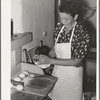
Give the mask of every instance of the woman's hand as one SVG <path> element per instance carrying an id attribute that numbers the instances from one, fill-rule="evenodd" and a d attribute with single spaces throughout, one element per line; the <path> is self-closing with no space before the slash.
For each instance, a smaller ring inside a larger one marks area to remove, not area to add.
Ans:
<path id="1" fill-rule="evenodd" d="M 50 64 L 50 62 L 51 58 L 45 55 L 36 55 L 33 57 L 33 61 L 39 62 L 37 63 L 39 64 Z"/>
<path id="2" fill-rule="evenodd" d="M 56 58 L 56 55 L 54 47 L 50 50 L 49 55 L 49 56 L 54 58 L 55 56 Z"/>

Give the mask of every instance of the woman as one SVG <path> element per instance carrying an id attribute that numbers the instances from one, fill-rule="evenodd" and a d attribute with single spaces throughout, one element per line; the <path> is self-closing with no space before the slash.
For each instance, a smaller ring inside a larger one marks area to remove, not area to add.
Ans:
<path id="1" fill-rule="evenodd" d="M 53 89 L 49 95 L 53 100 L 82 100 L 82 86 L 83 72 L 83 68 L 82 61 L 86 54 L 87 54 L 87 50 L 89 43 L 89 35 L 85 27 L 76 21 L 79 15 L 79 12 L 80 8 L 78 4 L 72 1 L 66 1 L 60 5 L 59 9 L 60 13 L 59 12 L 61 24 L 60 21 L 57 25 L 57 27 L 54 32 L 54 38 L 55 44 L 53 49 L 49 52 L 50 57 L 44 55 L 36 56 L 34 58 L 39 60 L 39 64 L 44 64 L 42 63 L 50 64 L 54 64 L 54 71 L 53 69 L 52 75 L 58 77 L 58 80 Z"/>

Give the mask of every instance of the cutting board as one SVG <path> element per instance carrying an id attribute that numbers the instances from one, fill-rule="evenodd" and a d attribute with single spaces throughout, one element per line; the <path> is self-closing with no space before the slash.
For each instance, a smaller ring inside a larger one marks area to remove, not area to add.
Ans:
<path id="1" fill-rule="evenodd" d="M 11 95 L 11 100 L 43 100 L 43 97 L 32 94 L 22 92 L 18 91 L 14 91 Z"/>
<path id="2" fill-rule="evenodd" d="M 48 95 L 48 94 L 51 90 L 55 84 L 57 80 L 57 77 L 52 76 L 42 75 L 34 73 L 32 74 L 35 74 L 35 77 L 30 77 L 28 76 L 23 79 L 22 82 L 24 82 L 24 89 L 21 91 L 19 92 L 24 92 L 25 93 L 37 95 L 42 96 L 44 97 Z"/>

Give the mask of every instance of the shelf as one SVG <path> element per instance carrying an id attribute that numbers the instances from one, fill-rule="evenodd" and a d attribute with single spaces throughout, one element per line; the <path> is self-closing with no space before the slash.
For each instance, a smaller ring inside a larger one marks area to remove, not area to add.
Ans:
<path id="1" fill-rule="evenodd" d="M 90 48 L 87 55 L 87 60 L 91 60 L 96 61 L 96 48 Z"/>
<path id="2" fill-rule="evenodd" d="M 32 36 L 32 32 L 28 32 L 21 34 L 22 33 L 18 34 L 15 34 L 11 39 L 11 51 L 16 50 L 16 49 L 21 47 L 26 44 L 32 41 L 33 40 Z"/>
<path id="3" fill-rule="evenodd" d="M 96 52 L 96 48 L 90 48 L 89 51 L 94 52 Z"/>

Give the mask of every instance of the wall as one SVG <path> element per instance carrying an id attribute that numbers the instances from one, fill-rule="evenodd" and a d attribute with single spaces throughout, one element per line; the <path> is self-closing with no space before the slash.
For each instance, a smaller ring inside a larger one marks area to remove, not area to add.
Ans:
<path id="1" fill-rule="evenodd" d="M 97 0 L 83 0 L 87 2 L 87 4 L 90 8 L 93 7 L 97 7 Z M 88 20 L 90 20 L 95 28 L 96 28 L 96 14 L 98 13 L 96 13 Z"/>
<path id="2" fill-rule="evenodd" d="M 23 34 L 25 32 L 32 32 L 33 34 L 33 41 L 22 47 L 22 49 L 27 48 L 25 49 L 29 50 L 33 48 L 37 45 L 39 44 L 39 42 L 41 39 L 45 41 L 45 44 L 49 46 L 50 47 L 54 46 L 53 45 L 53 39 L 54 23 L 54 0 L 11 0 L 11 18 L 13 19 L 14 23 L 14 34 Z M 16 61 L 15 56 L 16 56 L 14 51 L 12 52 L 11 53 L 11 66 L 15 66 Z M 44 30 L 45 32 L 46 30 L 47 34 L 46 39 L 43 35 Z"/>
<path id="3" fill-rule="evenodd" d="M 44 39 L 43 32 L 46 31 L 47 33 L 46 40 L 46 44 L 50 47 L 52 47 L 53 42 L 52 39 L 53 39 L 52 36 L 54 28 L 54 0 L 12 0 L 11 3 L 12 1 L 11 6 L 12 4 L 11 9 L 11 15 L 14 21 L 14 33 L 32 32 L 33 32 L 33 41 L 29 44 L 24 46 L 23 48 L 27 48 L 28 50 L 34 47 L 34 46 L 38 45 L 39 41 L 42 39 Z"/>
<path id="4" fill-rule="evenodd" d="M 79 5 L 82 5 L 84 7 L 91 7 L 89 8 L 97 7 L 97 0 L 75 0 L 77 1 L 81 4 Z M 96 13 L 88 20 L 93 24 L 94 28 L 96 28 Z M 74 0 L 73 0 L 73 1 L 74 1 Z"/>
<path id="5" fill-rule="evenodd" d="M 44 30 L 45 31 L 47 32 L 46 43 L 47 45 L 51 47 L 52 45 L 52 38 L 51 38 L 53 33 L 54 23 L 54 0 L 29 0 L 31 1 L 27 0 L 23 0 L 22 3 L 22 10 L 23 28 L 24 32 L 27 31 L 32 31 L 33 33 L 33 43 L 30 44 L 33 44 L 29 46 L 31 47 L 32 45 L 32 47 L 36 45 L 38 45 L 39 41 L 42 39 L 44 39 L 43 34 Z"/>
<path id="6" fill-rule="evenodd" d="M 17 33 L 22 33 L 23 32 L 22 25 L 22 0 L 11 0 L 11 18 L 13 19 L 14 23 L 14 31 L 13 29 L 15 35 L 16 32 Z"/>

